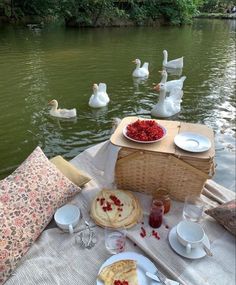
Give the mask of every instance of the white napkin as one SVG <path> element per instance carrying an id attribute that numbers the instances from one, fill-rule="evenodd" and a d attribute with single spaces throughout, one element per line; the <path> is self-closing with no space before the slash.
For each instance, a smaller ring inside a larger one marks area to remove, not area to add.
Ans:
<path id="1" fill-rule="evenodd" d="M 106 185 L 102 185 L 105 187 L 112 187 L 114 182 L 115 165 L 116 165 L 117 158 L 120 147 L 111 144 L 109 140 L 106 140 L 102 145 L 94 154 L 93 152 L 93 163 L 95 167 L 99 170 L 103 172 L 103 177 L 105 181 Z"/>

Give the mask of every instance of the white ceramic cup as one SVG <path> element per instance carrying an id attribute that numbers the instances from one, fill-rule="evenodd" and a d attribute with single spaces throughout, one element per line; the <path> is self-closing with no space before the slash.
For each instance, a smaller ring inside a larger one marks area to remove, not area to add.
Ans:
<path id="1" fill-rule="evenodd" d="M 80 211 L 78 207 L 74 205 L 68 204 L 67 204 L 56 210 L 54 215 L 54 219 L 58 227 L 64 230 L 69 230 L 69 233 L 72 234 L 74 233 L 74 227 L 79 223 L 80 217 Z"/>
<path id="2" fill-rule="evenodd" d="M 189 253 L 190 253 L 192 249 L 197 247 L 201 246 L 205 235 L 205 233 L 202 227 L 198 224 L 194 222 L 190 221 L 182 221 L 177 225 L 176 232 L 178 240 L 182 245 L 186 247 L 186 252 Z"/>

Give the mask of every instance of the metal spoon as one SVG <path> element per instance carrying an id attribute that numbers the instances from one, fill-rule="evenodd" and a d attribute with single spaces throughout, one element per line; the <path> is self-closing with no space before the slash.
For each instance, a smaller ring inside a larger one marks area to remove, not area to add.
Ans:
<path id="1" fill-rule="evenodd" d="M 95 246 L 95 245 L 97 241 L 96 236 L 95 238 L 95 234 L 92 230 L 91 235 L 90 242 L 88 246 L 86 248 L 90 249 Z"/>
<path id="2" fill-rule="evenodd" d="M 84 249 L 85 248 L 86 248 L 85 242 L 83 240 L 83 233 L 82 232 L 78 235 L 80 239 L 79 242 L 77 238 L 76 241 L 79 243 L 80 247 Z"/>
<path id="3" fill-rule="evenodd" d="M 202 242 L 203 248 L 204 250 L 207 255 L 212 257 L 213 255 L 212 251 L 209 249 L 211 248 L 209 248 L 203 243 Z"/>

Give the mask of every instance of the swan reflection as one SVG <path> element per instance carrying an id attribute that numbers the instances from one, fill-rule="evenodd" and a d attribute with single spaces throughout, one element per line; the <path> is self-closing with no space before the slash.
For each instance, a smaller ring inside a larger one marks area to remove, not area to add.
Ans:
<path id="1" fill-rule="evenodd" d="M 136 91 L 140 91 L 137 89 L 139 89 L 139 85 L 145 85 L 146 81 L 147 83 L 148 77 L 144 77 L 142 78 L 133 78 L 133 83 L 134 87 L 138 90 Z"/>

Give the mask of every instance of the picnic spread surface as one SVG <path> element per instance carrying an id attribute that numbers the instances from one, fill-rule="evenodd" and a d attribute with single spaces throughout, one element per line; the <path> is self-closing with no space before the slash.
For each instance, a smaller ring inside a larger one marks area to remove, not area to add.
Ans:
<path id="1" fill-rule="evenodd" d="M 76 230 L 78 232 L 85 230 L 85 220 L 89 221 L 96 233 L 97 237 L 97 244 L 91 249 L 82 249 L 75 241 L 76 234 L 72 235 L 63 232 L 57 228 L 52 228 L 44 231 L 20 262 L 13 275 L 7 280 L 6 285 L 63 284 L 71 284 L 92 285 L 96 284 L 97 274 L 101 265 L 111 256 L 105 248 L 104 237 L 104 230 L 93 223 L 89 216 L 89 212 L 91 201 L 95 196 L 104 186 L 114 188 L 113 181 L 108 181 L 107 177 L 101 168 L 113 153 L 109 149 L 111 145 L 109 141 L 97 145 L 80 154 L 70 162 L 91 175 L 92 179 L 84 188 L 70 203 L 77 205 L 81 210 L 83 217 Z M 148 233 L 152 230 L 148 224 L 148 216 L 152 197 L 142 193 L 133 193 L 138 197 L 144 212 L 143 225 L 139 224 L 128 231 L 128 238 L 126 244 L 126 250 L 136 252 L 144 255 L 154 262 L 158 269 L 171 278 L 177 280 L 183 284 L 233 285 L 235 278 L 235 237 L 226 231 L 223 227 L 210 217 L 205 215 L 202 220 L 201 223 L 211 243 L 211 249 L 214 255 L 213 257 L 206 256 L 203 258 L 195 260 L 187 259 L 176 254 L 169 245 L 168 238 L 169 231 L 182 219 L 183 202 L 172 201 L 172 206 L 170 212 L 165 215 L 163 224 L 158 230 L 160 237 L 160 241 L 148 235 L 144 239 L 140 235 L 140 227 L 143 226 Z M 203 191 L 202 197 L 208 206 L 215 206 L 219 202 L 226 202 L 236 197 L 234 193 L 209 181 Z M 102 154 L 98 154 L 102 149 Z M 109 170 L 114 171 L 114 168 Z"/>

